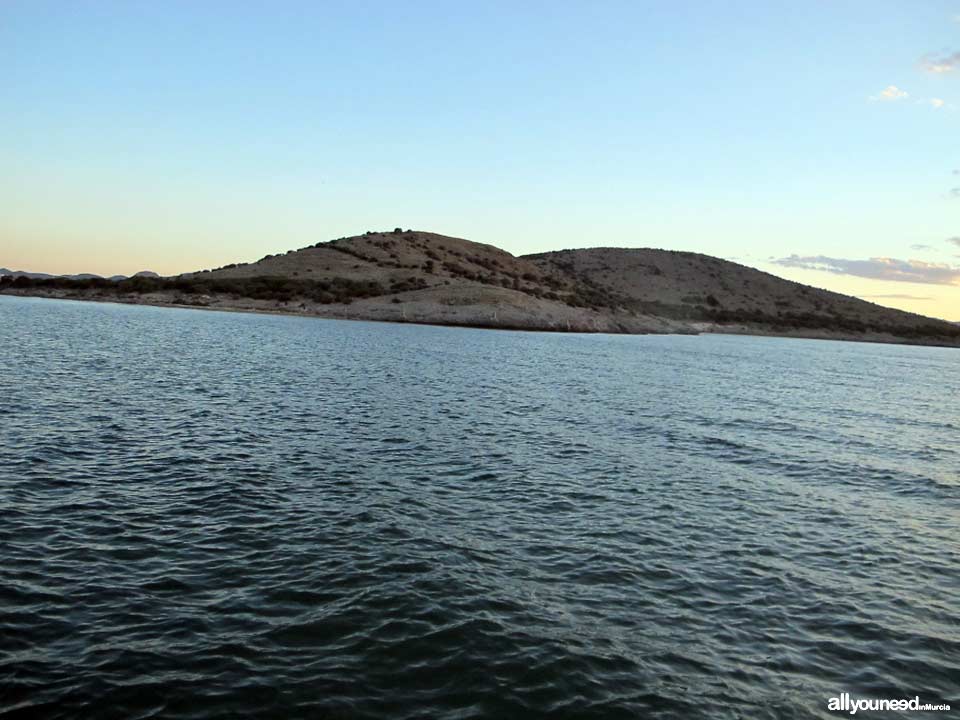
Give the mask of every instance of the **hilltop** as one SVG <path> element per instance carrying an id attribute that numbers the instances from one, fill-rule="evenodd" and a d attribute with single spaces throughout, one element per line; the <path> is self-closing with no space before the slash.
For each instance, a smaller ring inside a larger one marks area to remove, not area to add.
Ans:
<path id="1" fill-rule="evenodd" d="M 0 281 L 0 292 L 256 311 L 284 312 L 329 317 L 540 330 L 637 333 L 734 332 L 953 345 L 960 344 L 960 329 L 954 324 L 884 307 L 858 299 L 789 281 L 736 263 L 697 253 L 649 249 L 599 248 L 550 252 L 518 257 L 492 245 L 432 233 L 397 229 L 337 239 L 248 262 L 161 279 L 142 275 L 122 280 L 5 278 Z"/>

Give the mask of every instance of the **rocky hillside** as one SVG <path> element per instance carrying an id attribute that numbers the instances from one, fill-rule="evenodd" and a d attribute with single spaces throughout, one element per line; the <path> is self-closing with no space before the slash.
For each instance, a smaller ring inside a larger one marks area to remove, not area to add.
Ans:
<path id="1" fill-rule="evenodd" d="M 755 324 L 777 329 L 801 328 L 861 332 L 883 332 L 906 337 L 952 335 L 951 323 L 877 305 L 860 299 L 797 283 L 736 263 L 697 253 L 649 249 L 592 248 L 543 253 L 524 257 L 546 273 L 561 273 L 576 282 L 600 289 L 617 298 L 623 307 L 668 318 L 730 324 Z"/>
<path id="2" fill-rule="evenodd" d="M 296 303 L 299 299 L 304 310 L 334 316 L 531 329 L 619 332 L 693 332 L 686 325 L 639 311 L 617 313 L 611 298 L 564 273 L 550 270 L 493 246 L 427 232 L 396 229 L 389 232 L 370 232 L 262 258 L 256 262 L 235 264 L 180 276 L 178 281 L 200 293 L 250 296 L 251 288 L 265 281 L 264 298 Z M 317 308 L 316 304 L 350 307 Z"/>
<path id="3" fill-rule="evenodd" d="M 681 328 L 703 330 L 760 328 L 769 332 L 789 334 L 805 331 L 882 334 L 907 339 L 957 336 L 950 324 L 790 281 L 736 263 L 697 253 L 649 249 L 599 248 L 559 251 L 516 257 L 496 247 L 438 234 L 396 230 L 389 232 L 371 232 L 265 258 L 254 263 L 232 266 L 189 276 L 200 279 L 270 276 L 329 282 L 337 279 L 376 283 L 395 304 L 428 302 L 451 305 L 491 305 L 490 318 L 497 304 L 527 309 L 536 316 L 553 309 L 562 327 L 570 307 L 598 315 L 586 323 L 607 330 L 638 331 L 630 327 L 637 323 L 652 330 L 651 318 L 658 318 L 675 332 Z M 469 299 L 481 287 L 487 288 L 482 299 Z M 583 317 L 578 315 L 576 326 L 582 329 Z"/>
<path id="4" fill-rule="evenodd" d="M 159 304 L 182 304 L 215 308 L 295 313 L 332 317 L 544 330 L 611 332 L 735 332 L 960 345 L 960 327 L 799 284 L 738 264 L 695 253 L 647 249 L 598 248 L 560 251 L 517 257 L 493 246 L 427 232 L 396 229 L 334 240 L 248 262 L 166 278 L 140 276 L 123 280 L 0 278 L 0 291 Z"/>
<path id="5" fill-rule="evenodd" d="M 232 264 L 213 270 L 181 276 L 200 280 L 270 276 L 319 281 L 327 281 L 339 278 L 354 281 L 379 283 L 390 295 L 432 287 L 484 286 L 501 288 L 558 301 L 567 301 L 576 291 L 576 283 L 562 273 L 545 272 L 536 263 L 512 255 L 494 246 L 426 232 L 402 231 L 398 229 L 391 232 L 370 232 L 359 236 L 343 238 L 276 255 L 269 255 L 253 263 Z"/>

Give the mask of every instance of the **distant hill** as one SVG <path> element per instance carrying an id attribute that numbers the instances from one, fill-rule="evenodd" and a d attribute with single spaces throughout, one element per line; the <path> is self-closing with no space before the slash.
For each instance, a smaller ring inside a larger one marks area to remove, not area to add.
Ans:
<path id="1" fill-rule="evenodd" d="M 160 304 L 182 304 L 215 308 L 283 312 L 346 318 L 544 330 L 642 333 L 647 332 L 729 332 L 960 345 L 960 329 L 955 324 L 893 309 L 782 279 L 746 266 L 697 253 L 649 249 L 599 248 L 557 251 L 517 257 L 494 246 L 427 232 L 396 229 L 337 239 L 259 259 L 162 279 L 147 272 L 119 281 L 54 278 L 4 280 L 0 291 Z"/>
<path id="2" fill-rule="evenodd" d="M 6 276 L 13 277 L 26 277 L 36 279 L 40 279 L 57 277 L 53 275 L 42 273 L 37 273 L 22 271 L 16 271 L 5 268 L 0 268 L 0 277 Z"/>
<path id="3" fill-rule="evenodd" d="M 104 279 L 101 275 L 85 273 L 70 275 L 52 275 L 52 274 L 10 270 L 6 268 L 0 268 L 0 277 L 6 276 L 13 277 L 24 277 L 35 279 L 65 278 L 75 280 Z M 160 277 L 157 273 L 150 271 L 142 271 L 135 274 L 134 277 L 152 277 L 156 278 Z M 105 279 L 112 281 L 119 281 L 128 279 L 128 276 L 122 275 L 115 275 Z"/>

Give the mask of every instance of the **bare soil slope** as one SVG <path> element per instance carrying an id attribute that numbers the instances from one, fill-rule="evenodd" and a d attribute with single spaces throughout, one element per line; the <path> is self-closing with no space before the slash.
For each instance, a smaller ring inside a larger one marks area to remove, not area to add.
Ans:
<path id="1" fill-rule="evenodd" d="M 254 263 L 231 265 L 210 272 L 215 277 L 283 276 L 317 280 L 341 277 L 365 281 L 373 280 L 389 286 L 414 283 L 418 278 L 428 285 L 442 284 L 446 280 L 457 283 L 474 282 L 512 287 L 525 285 L 524 274 L 540 274 L 537 266 L 493 246 L 427 232 L 373 232 L 358 236 L 343 238 L 276 255 L 269 255 Z"/>
<path id="2" fill-rule="evenodd" d="M 648 249 L 592 248 L 543 253 L 523 257 L 539 267 L 543 273 L 563 273 L 573 281 L 595 287 L 617 298 L 624 308 L 669 318 L 711 323 L 765 326 L 772 330 L 801 329 L 884 333 L 903 337 L 954 336 L 950 323 L 878 305 L 859 299 L 783 279 L 750 267 L 698 253 Z"/>
<path id="3" fill-rule="evenodd" d="M 253 263 L 231 264 L 217 269 L 180 275 L 179 281 L 198 283 L 193 295 L 201 294 L 206 305 L 221 306 L 223 294 L 243 295 L 244 284 L 260 279 L 275 281 L 271 298 L 294 310 L 334 317 L 545 330 L 642 333 L 647 332 L 695 332 L 687 324 L 637 311 L 615 313 L 609 298 L 601 297 L 563 272 L 542 269 L 536 264 L 493 246 L 433 233 L 400 229 L 388 232 L 371 232 L 265 257 Z M 305 285 L 329 286 L 329 296 L 302 293 Z M 351 283 L 352 297 L 344 298 L 342 283 Z"/>

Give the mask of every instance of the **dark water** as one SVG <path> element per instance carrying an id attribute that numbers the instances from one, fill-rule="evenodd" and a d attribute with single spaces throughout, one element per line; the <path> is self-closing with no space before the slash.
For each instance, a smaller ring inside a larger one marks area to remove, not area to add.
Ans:
<path id="1" fill-rule="evenodd" d="M 827 699 L 837 693 L 960 704 L 960 409 L 960 352 L 943 349 L 759 338 L 568 336 L 374 324 L 1 298 L 0 319 L 0 713 L 14 717 L 702 718 L 829 717 Z"/>

